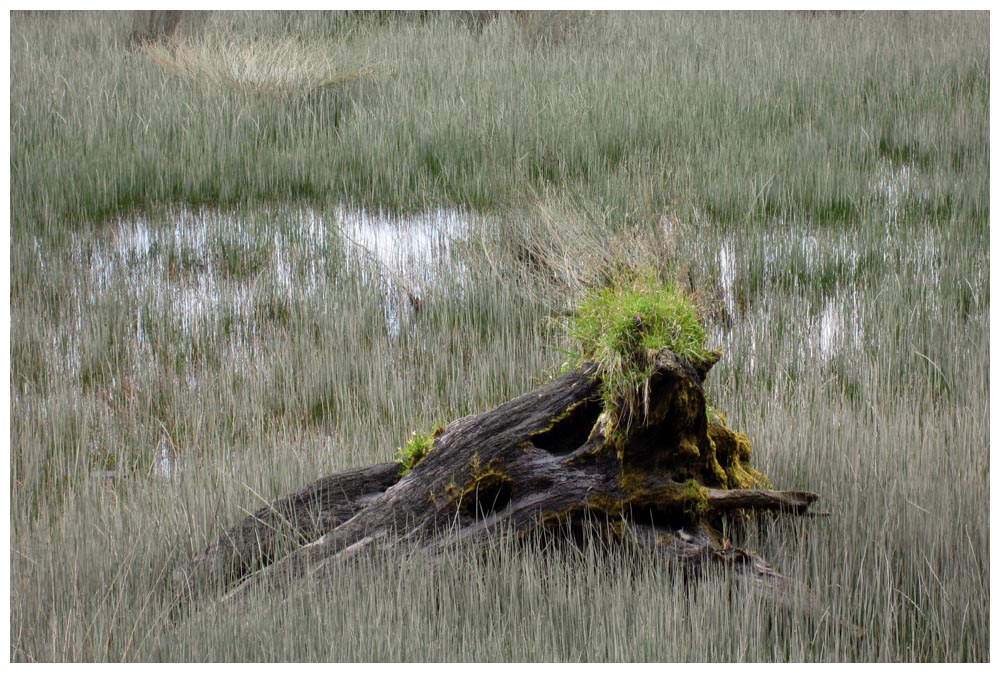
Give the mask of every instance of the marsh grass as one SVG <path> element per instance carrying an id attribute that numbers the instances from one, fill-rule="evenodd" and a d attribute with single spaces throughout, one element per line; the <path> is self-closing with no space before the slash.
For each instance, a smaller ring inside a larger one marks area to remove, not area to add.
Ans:
<path id="1" fill-rule="evenodd" d="M 12 604 L 12 656 L 17 659 L 337 659 L 784 660 L 963 660 L 984 658 L 988 632 L 988 380 L 981 363 L 989 352 L 986 249 L 977 236 L 956 236 L 949 227 L 916 227 L 887 239 L 859 227 L 817 234 L 795 227 L 766 233 L 705 226 L 700 237 L 681 237 L 675 254 L 691 259 L 694 278 L 716 278 L 719 249 L 732 248 L 733 294 L 751 298 L 730 316 L 721 282 L 710 340 L 727 351 L 708 379 L 712 401 L 754 441 L 754 464 L 778 485 L 819 491 L 829 519 L 751 523 L 734 536 L 819 592 L 836 617 L 862 624 L 870 635 L 861 643 L 793 611 L 782 612 L 734 578 L 705 579 L 691 591 L 658 563 L 504 551 L 488 562 L 458 551 L 428 574 L 419 555 L 398 565 L 389 560 L 346 572 L 330 587 L 277 605 L 262 595 L 259 609 L 206 607 L 173 621 L 169 597 L 152 591 L 160 572 L 197 551 L 237 516 L 324 473 L 390 459 L 412 428 L 488 407 L 534 385 L 558 364 L 557 339 L 543 282 L 529 291 L 521 282 L 513 250 L 500 266 L 510 272 L 491 276 L 484 262 L 449 295 L 432 294 L 410 325 L 391 338 L 380 305 L 385 297 L 370 273 L 348 261 L 319 275 L 326 283 L 316 294 L 284 299 L 295 308 L 288 326 L 249 318 L 245 328 L 228 327 L 210 311 L 194 320 L 192 336 L 175 324 L 162 352 L 170 366 L 130 364 L 139 347 L 129 317 L 120 328 L 124 356 L 95 358 L 109 363 L 106 375 L 91 384 L 62 372 L 55 353 L 14 358 L 21 381 L 12 394 L 12 446 L 12 472 L 18 507 L 12 511 L 12 586 L 37 598 Z M 849 252 L 877 248 L 879 259 L 843 287 L 801 283 L 801 274 L 819 273 Z M 781 259 L 804 244 L 813 250 L 801 268 L 758 267 L 760 257 Z M 179 460 L 171 477 L 157 476 L 157 456 L 164 433 Z M 93 296 L 65 324 L 104 324 L 110 314 L 88 308 Z M 290 287 L 307 286 L 310 244 L 294 249 L 305 275 Z M 415 640 L 401 634 L 428 622 L 438 625 L 433 635 Z M 107 482 L 88 473 L 107 464 L 123 473 Z M 207 360 L 175 354 L 200 341 Z M 67 273 L 90 286 L 82 257 Z M 158 226 L 173 238 L 178 214 L 166 215 Z M 354 297 L 328 312 L 318 297 Z M 294 231 L 302 212 L 294 212 L 279 226 Z M 211 226 L 233 227 L 240 217 L 226 216 Z M 167 326 L 181 320 L 165 311 L 159 317 Z M 97 450 L 116 446 L 111 464 Z M 824 313 L 832 335 L 823 347 Z M 36 343 L 52 338 L 38 325 Z M 191 257 L 214 258 L 211 247 Z M 474 240 L 466 261 L 478 259 Z M 112 291 L 127 306 L 128 292 Z M 26 369 L 41 360 L 44 371 Z"/>
<path id="2" fill-rule="evenodd" d="M 542 40 L 508 16 L 472 30 L 452 16 L 379 21 L 321 14 L 212 14 L 198 30 L 279 44 L 292 33 L 331 44 L 331 63 L 386 66 L 367 77 L 293 101 L 170 76 L 146 56 L 125 51 L 126 19 L 118 15 L 41 13 L 11 17 L 11 658 L 16 661 L 297 660 L 985 661 L 989 658 L 989 474 L 988 31 L 978 15 L 596 14 Z M 753 463 L 778 487 L 818 491 L 826 519 L 745 521 L 731 536 L 814 589 L 831 608 L 827 619 L 775 607 L 737 577 L 721 574 L 686 583 L 661 562 L 595 543 L 576 552 L 498 547 L 486 556 L 456 550 L 431 565 L 419 553 L 343 566 L 323 588 L 307 585 L 288 601 L 261 594 L 245 604 L 178 606 L 158 582 L 246 512 L 335 470 L 390 460 L 412 430 L 490 408 L 554 376 L 569 345 L 556 327 L 587 289 L 607 285 L 609 269 L 649 265 L 687 279 L 707 313 L 708 346 L 725 351 L 706 381 L 713 404 L 754 443 Z M 343 201 L 384 212 L 465 205 L 469 226 L 438 261 L 414 309 L 381 263 L 346 240 Z M 869 636 L 856 642 L 830 626 L 837 618 L 859 623 Z"/>
<path id="3" fill-rule="evenodd" d="M 106 219 L 168 201 L 214 205 L 294 199 L 321 199 L 396 210 L 420 210 L 443 203 L 479 208 L 520 206 L 526 195 L 549 189 L 579 194 L 619 223 L 668 209 L 689 222 L 700 214 L 722 223 L 804 219 L 821 224 L 863 221 L 879 211 L 884 196 L 872 177 L 881 165 L 916 168 L 897 211 L 907 218 L 985 222 L 988 211 L 987 122 L 981 113 L 988 97 L 988 35 L 974 18 L 956 13 L 878 14 L 812 17 L 796 13 L 612 13 L 577 17 L 559 40 L 531 40 L 531 28 L 503 16 L 477 32 L 450 15 L 363 25 L 316 12 L 260 15 L 209 14 L 200 27 L 192 49 L 195 78 L 172 77 L 146 56 L 122 49 L 128 17 L 112 14 L 14 16 L 12 44 L 12 216 L 15 229 Z M 326 87 L 292 105 L 276 96 L 247 95 L 240 87 L 203 85 L 225 71 L 229 80 L 285 82 L 295 91 L 313 88 L 337 72 L 360 72 L 375 63 L 378 68 L 359 80 Z M 277 53 L 296 65 L 276 74 Z M 269 72 L 263 77 L 235 74 L 233 68 Z"/>

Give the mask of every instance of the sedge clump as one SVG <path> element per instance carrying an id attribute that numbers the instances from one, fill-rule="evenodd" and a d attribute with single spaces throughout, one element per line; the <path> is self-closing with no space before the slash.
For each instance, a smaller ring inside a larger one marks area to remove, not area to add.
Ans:
<path id="1" fill-rule="evenodd" d="M 609 286 L 587 292 L 566 325 L 568 335 L 575 343 L 575 350 L 571 352 L 574 367 L 593 362 L 603 382 L 605 405 L 614 426 L 627 425 L 640 414 L 644 389 L 651 373 L 657 354 L 666 349 L 686 358 L 695 366 L 717 358 L 717 354 L 707 348 L 707 334 L 702 324 L 699 308 L 693 298 L 651 271 L 614 282 Z"/>
<path id="2" fill-rule="evenodd" d="M 410 472 L 433 448 L 434 442 L 434 437 L 432 434 L 420 433 L 414 431 L 411 437 L 403 447 L 397 448 L 397 453 L 396 458 L 401 466 L 400 476 L 404 476 Z"/>

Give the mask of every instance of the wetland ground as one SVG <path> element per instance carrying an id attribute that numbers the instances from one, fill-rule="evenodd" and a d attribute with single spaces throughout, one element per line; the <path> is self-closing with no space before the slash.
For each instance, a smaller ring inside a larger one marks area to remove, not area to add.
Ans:
<path id="1" fill-rule="evenodd" d="M 12 661 L 289 660 L 388 661 L 989 661 L 989 16 L 975 13 L 557 13 L 501 16 L 480 25 L 462 14 L 205 13 L 189 19 L 173 48 L 127 49 L 129 19 L 119 13 L 14 12 L 11 16 L 10 433 L 10 654 Z M 592 548 L 565 556 L 501 549 L 491 559 L 457 554 L 427 573 L 419 559 L 374 559 L 288 601 L 261 594 L 250 606 L 218 605 L 178 617 L 155 584 L 245 513 L 326 473 L 391 459 L 413 431 L 497 405 L 557 373 L 565 357 L 561 322 L 583 290 L 606 281 L 607 269 L 649 264 L 673 271 L 699 296 L 712 345 L 726 353 L 709 378 L 709 398 L 754 443 L 753 463 L 779 487 L 817 491 L 829 518 L 752 522 L 741 541 L 821 594 L 835 618 L 862 625 L 869 636 L 857 642 L 800 613 L 776 609 L 749 587 L 719 576 L 688 587 L 666 567 Z"/>

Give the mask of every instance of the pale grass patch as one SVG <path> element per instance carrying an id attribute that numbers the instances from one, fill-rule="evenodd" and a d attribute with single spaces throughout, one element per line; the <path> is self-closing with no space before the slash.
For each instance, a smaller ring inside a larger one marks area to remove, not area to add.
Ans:
<path id="1" fill-rule="evenodd" d="M 195 82 L 207 87 L 283 96 L 300 97 L 321 89 L 357 80 L 372 74 L 375 69 L 373 65 L 350 67 L 338 62 L 328 48 L 317 42 L 310 43 L 290 38 L 270 40 L 221 38 L 213 39 L 194 39 L 182 37 L 165 41 L 148 43 L 142 47 L 143 53 L 168 74 Z"/>

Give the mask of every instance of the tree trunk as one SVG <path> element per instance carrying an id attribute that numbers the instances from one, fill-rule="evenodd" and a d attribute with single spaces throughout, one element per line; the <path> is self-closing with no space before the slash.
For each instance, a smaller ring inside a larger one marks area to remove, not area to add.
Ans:
<path id="1" fill-rule="evenodd" d="M 616 421 L 608 411 L 596 366 L 585 366 L 490 411 L 453 421 L 435 432 L 432 449 L 402 478 L 399 464 L 393 463 L 329 476 L 247 517 L 188 565 L 175 572 L 174 579 L 188 592 L 214 583 L 229 589 L 228 599 L 260 586 L 282 587 L 307 572 L 320 579 L 332 564 L 363 551 L 403 544 L 439 549 L 456 541 L 486 546 L 499 535 L 529 536 L 545 532 L 556 534 L 587 528 L 613 541 L 640 545 L 694 568 L 709 560 L 746 571 L 780 599 L 795 591 L 801 604 L 823 607 L 799 588 L 756 555 L 730 546 L 718 531 L 723 514 L 759 510 L 804 514 L 818 496 L 808 492 L 759 490 L 768 480 L 750 466 L 750 444 L 745 436 L 730 429 L 720 415 L 707 409 L 702 383 L 711 363 L 697 370 L 684 358 L 664 349 L 656 357 L 642 396 L 642 408 L 630 422 Z"/>

